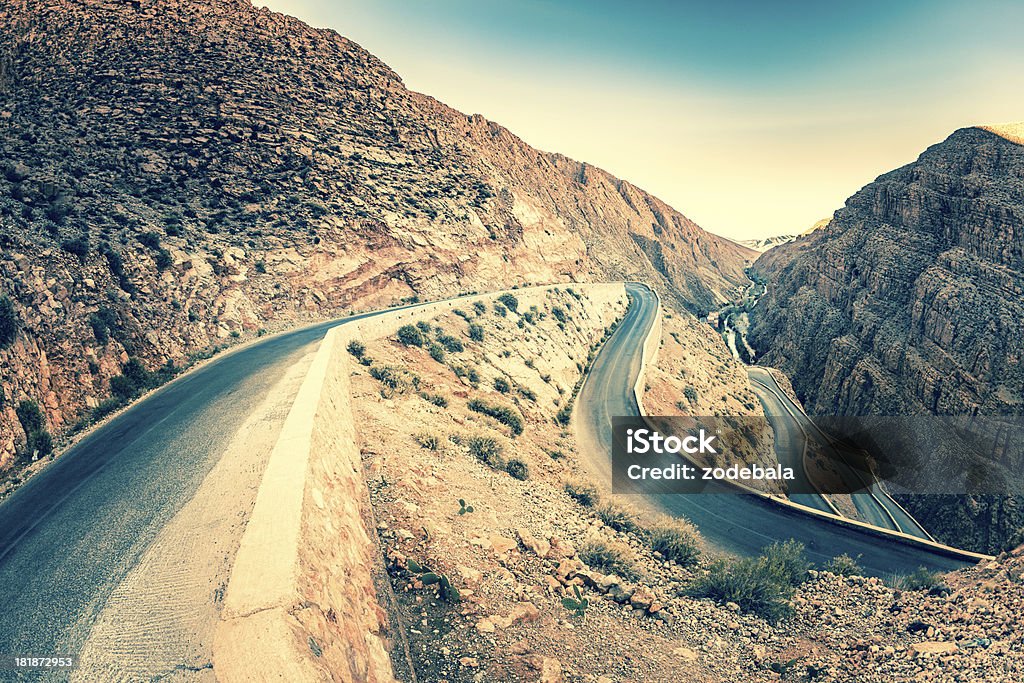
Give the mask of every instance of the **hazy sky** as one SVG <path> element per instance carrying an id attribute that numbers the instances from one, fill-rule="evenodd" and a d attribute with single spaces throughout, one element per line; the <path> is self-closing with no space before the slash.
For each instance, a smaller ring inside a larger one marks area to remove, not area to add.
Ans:
<path id="1" fill-rule="evenodd" d="M 878 175 L 913 160 L 925 148 L 962 126 L 1024 120 L 1024 3 L 1017 1 L 862 2 L 725 0 L 712 2 L 477 0 L 253 0 L 318 26 L 333 28 L 373 52 L 397 71 L 410 88 L 429 94 L 465 112 L 481 114 L 504 125 L 536 147 L 587 161 L 658 195 L 710 231 L 740 239 L 801 231 L 841 206 L 845 198 Z"/>

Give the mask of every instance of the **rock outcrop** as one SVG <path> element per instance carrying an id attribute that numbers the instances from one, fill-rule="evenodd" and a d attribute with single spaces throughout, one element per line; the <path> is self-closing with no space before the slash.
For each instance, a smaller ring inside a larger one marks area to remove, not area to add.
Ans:
<path id="1" fill-rule="evenodd" d="M 12 301 L 16 339 L 0 347 L 4 397 L 0 411 L 0 467 L 7 465 L 24 438 L 12 407 L 26 398 L 40 402 L 50 429 L 59 431 L 110 394 L 109 382 L 133 356 L 150 369 L 258 331 L 362 308 L 525 283 L 572 279 L 637 278 L 659 285 L 677 305 L 708 311 L 739 281 L 750 250 L 705 232 L 665 203 L 595 167 L 534 149 L 504 128 L 477 115 L 468 116 L 407 88 L 392 70 L 348 39 L 239 0 L 15 0 L 0 8 L 0 296 Z"/>
<path id="2" fill-rule="evenodd" d="M 755 263 L 754 272 L 768 281 L 768 290 L 754 311 L 751 338 L 764 364 L 785 368 L 807 408 L 820 414 L 943 415 L 1021 415 L 1024 411 L 1024 343 L 1020 335 L 1024 301 L 1024 146 L 986 130 L 968 127 L 927 150 L 915 162 L 878 178 L 851 197 L 826 226 L 765 254 Z M 932 498 L 907 502 L 922 522 L 947 540 L 981 550 L 998 551 L 1024 522 L 1014 499 L 980 496 L 951 500 Z"/>

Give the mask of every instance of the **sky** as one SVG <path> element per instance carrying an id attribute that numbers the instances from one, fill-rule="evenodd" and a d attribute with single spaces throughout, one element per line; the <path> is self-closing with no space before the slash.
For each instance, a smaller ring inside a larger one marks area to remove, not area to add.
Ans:
<path id="1" fill-rule="evenodd" d="M 468 114 L 478 113 L 505 126 L 533 146 L 594 164 L 656 195 L 710 231 L 738 240 L 802 232 L 843 205 L 846 198 L 881 174 L 914 160 L 923 150 L 961 127 L 1024 120 L 1024 4 L 1018 0 L 860 2 L 727 0 L 712 2 L 485 0 L 253 0 L 317 26 L 332 28 L 363 46 L 393 68 L 411 89 L 426 93 Z"/>

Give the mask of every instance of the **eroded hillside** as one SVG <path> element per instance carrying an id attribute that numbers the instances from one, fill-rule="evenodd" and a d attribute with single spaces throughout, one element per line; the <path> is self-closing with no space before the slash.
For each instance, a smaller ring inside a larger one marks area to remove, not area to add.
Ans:
<path id="1" fill-rule="evenodd" d="M 339 35 L 237 0 L 19 0 L 0 7 L 0 292 L 9 303 L 10 339 L 0 337 L 0 365 L 4 378 L 0 467 L 25 448 L 24 430 L 13 409 L 24 399 L 39 402 L 46 428 L 59 432 L 111 396 L 111 379 L 127 374 L 122 393 L 130 396 L 150 381 L 143 373 L 225 343 L 306 319 L 318 319 L 360 308 L 533 282 L 573 279 L 642 279 L 659 285 L 677 305 L 706 310 L 740 279 L 749 250 L 705 232 L 659 200 L 595 167 L 531 148 L 509 131 L 478 115 L 468 116 L 404 87 L 398 75 L 360 47 Z"/>
<path id="2" fill-rule="evenodd" d="M 809 410 L 822 414 L 939 415 L 1020 415 L 1024 410 L 1024 374 L 1020 362 L 1024 349 L 1020 333 L 1024 298 L 1024 146 L 985 130 L 969 127 L 928 149 L 913 163 L 882 176 L 851 197 L 827 226 L 760 257 L 754 270 L 768 281 L 767 295 L 756 305 L 752 338 L 763 362 L 786 370 Z M 1024 519 L 1014 498 L 979 495 L 958 499 L 929 497 L 907 499 L 907 504 L 924 526 L 953 543 L 988 552 L 1006 548 Z"/>

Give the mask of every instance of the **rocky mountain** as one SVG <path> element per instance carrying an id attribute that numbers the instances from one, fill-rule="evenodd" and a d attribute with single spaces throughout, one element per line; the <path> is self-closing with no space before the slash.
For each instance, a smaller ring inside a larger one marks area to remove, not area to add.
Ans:
<path id="1" fill-rule="evenodd" d="M 427 96 L 410 91 L 389 67 L 348 39 L 240 0 L 9 0 L 0 7 L 0 364 L 4 380 L 0 422 L 0 466 L 8 465 L 26 440 L 15 408 L 26 399 L 41 404 L 44 427 L 60 431 L 113 393 L 128 394 L 159 365 L 179 365 L 210 347 L 296 322 L 399 302 L 550 280 L 633 278 L 655 283 L 678 306 L 706 312 L 740 281 L 750 250 L 706 232 L 657 198 L 590 165 L 534 149 L 497 123 L 460 113 Z"/>
<path id="2" fill-rule="evenodd" d="M 1021 415 L 1024 411 L 1024 345 L 1020 333 L 1024 301 L 1024 146 L 993 131 L 966 127 L 928 149 L 915 162 L 880 177 L 849 198 L 828 225 L 759 257 L 753 271 L 768 282 L 767 293 L 754 310 L 751 338 L 764 363 L 786 369 L 809 409 L 820 414 L 943 415 Z M 1000 550 L 1024 523 L 1024 515 L 1013 498 L 979 496 L 960 499 L 925 498 L 907 503 L 927 528 L 936 530 L 950 541 L 983 550 Z"/>
<path id="3" fill-rule="evenodd" d="M 764 252 L 774 247 L 791 242 L 796 239 L 797 235 L 781 235 L 764 238 L 745 240 L 740 240 L 740 244 L 758 252 Z"/>

